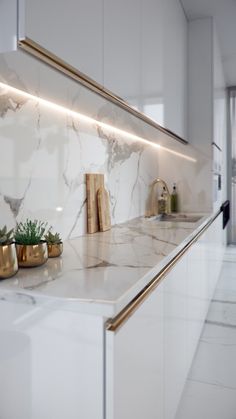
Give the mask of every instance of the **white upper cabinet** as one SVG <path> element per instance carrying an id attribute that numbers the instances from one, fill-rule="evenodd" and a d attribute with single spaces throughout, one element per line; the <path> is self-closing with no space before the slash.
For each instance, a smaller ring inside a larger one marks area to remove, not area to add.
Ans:
<path id="1" fill-rule="evenodd" d="M 165 111 L 164 118 L 164 126 L 169 129 L 175 132 L 181 136 L 187 139 L 187 54 L 188 24 L 179 0 L 166 0 L 161 3 L 163 3 L 163 14 L 162 18 L 163 22 L 163 29 L 162 33 L 163 41 L 163 56 L 162 60 L 163 64 L 163 78 L 164 106 Z"/>
<path id="2" fill-rule="evenodd" d="M 18 39 L 24 36 L 24 17 L 25 7 L 24 0 L 1 0 L 0 3 L 0 53 L 14 51 L 17 49 L 17 45 Z"/>
<path id="3" fill-rule="evenodd" d="M 118 2 L 114 0 L 104 0 L 104 86 L 121 97 L 160 124 L 182 136 L 186 137 L 187 53 L 187 22 L 179 2 L 174 0 L 122 0 Z"/>
<path id="4" fill-rule="evenodd" d="M 158 288 L 153 291 L 122 327 L 115 332 L 106 330 L 106 417 L 110 419 L 142 419 L 146 418 L 151 419 L 164 418 L 164 346 L 163 337 L 164 329 L 163 306 L 163 283 Z"/>
<path id="5" fill-rule="evenodd" d="M 0 9 L 1 52 L 11 51 L 17 48 L 17 40 L 26 37 L 34 41 L 109 90 L 115 95 L 120 97 L 164 127 L 185 138 L 186 134 L 186 128 L 187 46 L 187 22 L 182 9 L 178 0 L 49 0 L 1 0 Z"/>
<path id="6" fill-rule="evenodd" d="M 103 85 L 103 0 L 71 0 L 67 1 L 61 0 L 26 0 L 26 35 L 30 38 L 61 58 L 85 74 L 99 83 Z"/>
<path id="7" fill-rule="evenodd" d="M 142 0 L 141 27 L 141 93 L 140 110 L 156 121 L 158 123 L 163 126 L 165 125 L 164 114 L 164 101 L 163 78 L 163 27 L 163 0 Z"/>
<path id="8" fill-rule="evenodd" d="M 139 109 L 141 88 L 141 35 L 140 31 L 141 11 L 141 0 L 104 0 L 104 86 Z"/>
<path id="9" fill-rule="evenodd" d="M 189 125 L 189 138 L 190 142 L 204 153 L 212 157 L 212 142 L 216 143 L 220 148 L 224 147 L 226 132 L 226 108 L 225 83 L 220 52 L 212 18 L 203 18 L 194 20 L 189 22 L 189 87 L 188 91 L 189 101 L 189 117 L 188 121 Z"/>

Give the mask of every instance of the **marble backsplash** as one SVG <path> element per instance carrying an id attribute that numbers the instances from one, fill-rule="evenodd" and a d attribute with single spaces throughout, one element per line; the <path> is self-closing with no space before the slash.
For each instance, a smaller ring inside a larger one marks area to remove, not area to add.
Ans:
<path id="1" fill-rule="evenodd" d="M 57 230 L 61 231 L 63 238 L 71 238 L 84 234 L 86 230 L 86 200 L 85 173 L 104 173 L 106 185 L 110 195 L 112 224 L 123 222 L 145 213 L 150 184 L 158 173 L 158 150 L 139 141 L 131 141 L 123 136 L 110 133 L 109 135 L 96 125 L 83 122 L 71 115 L 47 108 L 35 99 L 28 99 L 1 86 L 0 91 L 0 141 L 1 153 L 0 176 L 0 225 L 6 224 L 10 227 L 14 226 L 17 221 L 30 217 L 46 220 Z"/>
<path id="2" fill-rule="evenodd" d="M 45 220 L 57 230 L 61 232 L 64 239 L 82 235 L 87 231 L 85 173 L 103 173 L 110 196 L 112 224 L 120 223 L 145 214 L 147 208 L 151 182 L 158 176 L 166 180 L 169 186 L 176 181 L 179 193 L 180 210 L 187 211 L 209 212 L 212 207 L 211 174 L 211 160 L 189 145 L 183 145 L 164 132 L 156 129 L 83 86 L 18 50 L 16 53 L 0 54 L 0 154 L 1 158 L 0 171 L 0 226 L 6 224 L 9 228 L 27 217 Z M 51 102 L 93 118 L 93 122 L 85 122 L 70 112 L 62 112 L 44 104 L 37 97 L 44 98 Z M 95 120 L 120 128 L 123 133 L 112 130 L 104 130 Z M 130 138 L 125 132 L 149 140 L 150 144 Z M 28 97 L 7 87 L 12 86 L 34 96 Z M 165 148 L 159 149 L 152 146 L 156 143 Z M 183 155 L 191 157 L 186 159 Z"/>

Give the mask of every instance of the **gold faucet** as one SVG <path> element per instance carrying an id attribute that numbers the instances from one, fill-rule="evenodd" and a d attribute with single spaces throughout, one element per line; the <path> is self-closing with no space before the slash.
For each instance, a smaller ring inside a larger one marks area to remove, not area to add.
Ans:
<path id="1" fill-rule="evenodd" d="M 152 183 L 151 186 L 150 201 L 150 205 L 148 214 L 149 218 L 151 216 L 157 215 L 159 214 L 158 207 L 158 200 L 156 194 L 155 195 L 156 187 L 159 183 L 160 184 L 165 187 L 167 194 L 167 211 L 168 215 L 171 211 L 170 210 L 170 193 L 167 185 L 165 181 L 160 178 L 156 178 Z"/>

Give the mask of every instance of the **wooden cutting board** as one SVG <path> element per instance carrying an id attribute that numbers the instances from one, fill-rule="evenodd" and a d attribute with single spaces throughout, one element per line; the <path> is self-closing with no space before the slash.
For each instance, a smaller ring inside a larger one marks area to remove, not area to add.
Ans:
<path id="1" fill-rule="evenodd" d="M 94 233 L 98 231 L 99 231 L 98 205 L 97 199 L 97 195 L 98 191 L 100 188 L 104 188 L 104 175 L 102 174 L 91 173 L 87 174 L 86 175 L 86 183 L 87 205 L 87 225 L 88 233 Z"/>
<path id="2" fill-rule="evenodd" d="M 100 187 L 97 194 L 98 204 L 99 219 L 99 223 L 100 231 L 106 231 L 110 229 L 111 227 L 110 207 L 110 203 L 109 194 L 107 190 L 103 187 Z"/>

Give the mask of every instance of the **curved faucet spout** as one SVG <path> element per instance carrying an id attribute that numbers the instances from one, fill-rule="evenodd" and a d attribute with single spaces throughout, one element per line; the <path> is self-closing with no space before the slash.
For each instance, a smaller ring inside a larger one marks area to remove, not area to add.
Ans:
<path id="1" fill-rule="evenodd" d="M 152 182 L 151 186 L 150 205 L 150 210 L 148 215 L 151 216 L 158 215 L 159 213 L 158 206 L 158 202 L 157 197 L 155 191 L 156 191 L 156 187 L 158 184 L 162 184 L 165 188 L 167 193 L 167 213 L 170 213 L 170 194 L 169 189 L 166 183 L 163 179 L 159 178 L 157 178 Z"/>
<path id="2" fill-rule="evenodd" d="M 160 183 L 164 186 L 165 186 L 168 196 L 170 196 L 169 188 L 168 187 L 166 183 L 163 179 L 159 178 L 157 178 L 152 182 L 152 186 L 153 188 L 156 184 Z"/>

